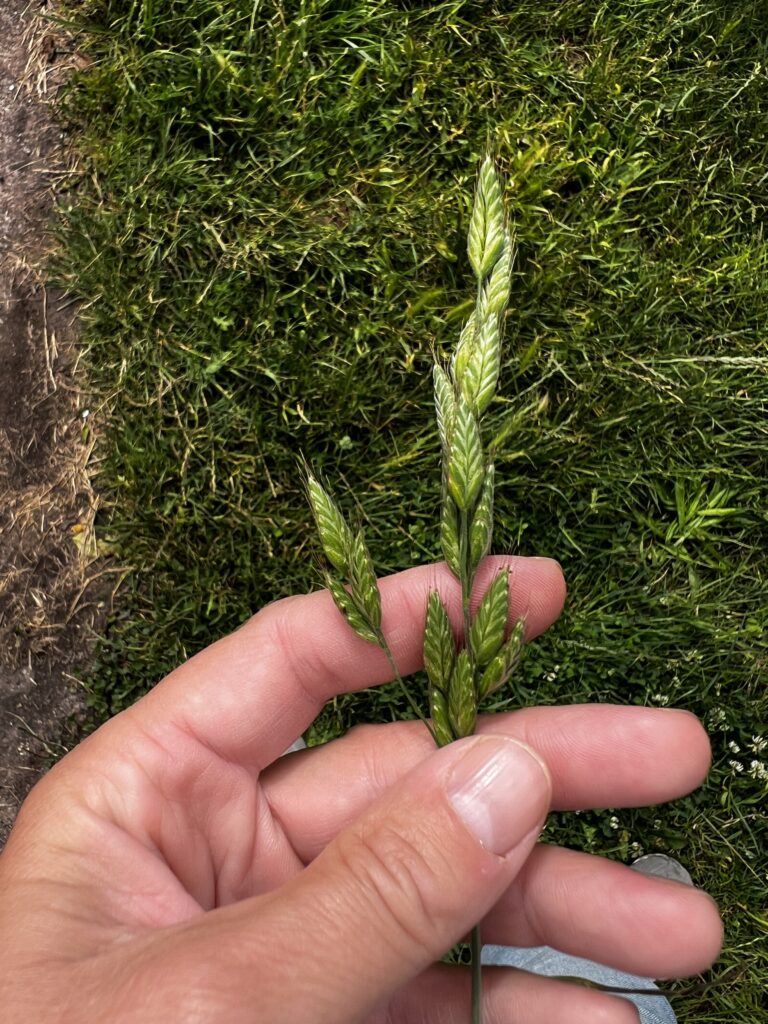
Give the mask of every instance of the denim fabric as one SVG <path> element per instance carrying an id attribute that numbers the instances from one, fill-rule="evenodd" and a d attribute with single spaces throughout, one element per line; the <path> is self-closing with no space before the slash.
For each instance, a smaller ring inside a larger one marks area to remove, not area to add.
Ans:
<path id="1" fill-rule="evenodd" d="M 657 987 L 652 981 L 601 965 L 588 960 L 562 953 L 549 947 L 518 948 L 494 945 L 487 945 L 483 948 L 482 963 L 489 965 L 510 966 L 544 976 L 580 977 L 606 985 L 625 988 L 645 988 L 658 991 Z M 622 995 L 638 1008 L 641 1024 L 676 1024 L 677 1019 L 667 999 L 660 996 Z"/>

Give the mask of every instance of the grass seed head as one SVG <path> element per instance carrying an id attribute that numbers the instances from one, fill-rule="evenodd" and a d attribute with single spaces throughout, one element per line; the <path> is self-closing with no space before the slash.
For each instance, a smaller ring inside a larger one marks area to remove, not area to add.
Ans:
<path id="1" fill-rule="evenodd" d="M 457 387 L 460 387 L 475 344 L 478 324 L 477 311 L 473 310 L 461 332 L 459 340 L 451 362 L 451 367 L 454 381 Z"/>
<path id="2" fill-rule="evenodd" d="M 484 320 L 478 332 L 461 379 L 461 393 L 466 403 L 478 418 L 484 413 L 494 396 L 499 376 L 501 359 L 501 330 L 498 316 L 491 314 Z"/>
<path id="3" fill-rule="evenodd" d="M 325 555 L 334 567 L 343 574 L 349 575 L 354 548 L 354 536 L 334 501 L 324 489 L 314 475 L 307 472 L 307 487 L 311 508 Z"/>
<path id="4" fill-rule="evenodd" d="M 441 505 L 440 536 L 441 549 L 443 557 L 454 575 L 459 578 L 461 574 L 461 568 L 458 509 L 447 490 L 443 497 Z"/>
<path id="5" fill-rule="evenodd" d="M 461 511 L 468 511 L 477 499 L 485 477 L 485 470 L 479 426 L 472 410 L 461 398 L 457 404 L 456 422 L 447 467 L 447 484 L 451 496 Z"/>
<path id="6" fill-rule="evenodd" d="M 478 685 L 478 699 L 482 700 L 498 690 L 509 681 L 522 656 L 525 627 L 525 619 L 520 619 L 515 625 L 508 639 L 501 650 L 491 661 L 481 676 Z"/>
<path id="7" fill-rule="evenodd" d="M 489 664 L 501 648 L 504 641 L 509 605 L 509 594 L 508 571 L 502 571 L 495 578 L 483 597 L 472 623 L 470 633 L 470 647 L 477 666 L 481 668 Z"/>
<path id="8" fill-rule="evenodd" d="M 434 393 L 437 424 L 443 452 L 449 451 L 457 414 L 457 405 L 455 392 L 447 373 L 437 362 L 433 370 Z"/>
<path id="9" fill-rule="evenodd" d="M 374 567 L 364 538 L 364 534 L 361 529 L 354 537 L 351 555 L 349 575 L 352 593 L 358 606 L 364 614 L 370 626 L 378 630 L 381 624 L 381 602 Z"/>
<path id="10" fill-rule="evenodd" d="M 470 549 L 471 565 L 473 570 L 477 568 L 490 549 L 493 529 L 493 513 L 495 470 L 492 462 L 487 467 L 479 500 L 473 514 L 470 530 Z"/>
<path id="11" fill-rule="evenodd" d="M 326 585 L 332 596 L 336 606 L 356 634 L 368 642 L 379 644 L 379 637 L 367 620 L 366 614 L 359 606 L 352 594 L 337 580 L 327 575 Z"/>
<path id="12" fill-rule="evenodd" d="M 514 257 L 513 245 L 509 232 L 505 230 L 504 235 L 504 244 L 498 259 L 491 272 L 489 281 L 484 290 L 482 303 L 484 317 L 494 316 L 500 320 L 504 315 L 509 301 L 512 265 Z"/>
<path id="13" fill-rule="evenodd" d="M 470 223 L 468 242 L 468 255 L 477 279 L 481 282 L 490 271 L 499 256 L 505 240 L 505 221 L 501 189 L 493 160 L 490 156 L 486 156 L 481 165 Z"/>
<path id="14" fill-rule="evenodd" d="M 424 664 L 431 686 L 443 692 L 448 693 L 452 674 L 455 666 L 456 656 L 456 646 L 449 618 L 439 594 L 434 590 L 428 598 L 424 640 Z"/>
<path id="15" fill-rule="evenodd" d="M 452 742 L 456 737 L 453 732 L 450 721 L 447 698 L 443 692 L 435 687 L 430 687 L 429 693 L 430 713 L 433 729 L 438 745 L 442 747 Z"/>
<path id="16" fill-rule="evenodd" d="M 450 722 L 455 736 L 460 737 L 468 736 L 473 734 L 477 711 L 477 699 L 475 689 L 473 667 L 469 651 L 464 647 L 458 654 L 450 685 L 448 697 L 448 709 Z"/>

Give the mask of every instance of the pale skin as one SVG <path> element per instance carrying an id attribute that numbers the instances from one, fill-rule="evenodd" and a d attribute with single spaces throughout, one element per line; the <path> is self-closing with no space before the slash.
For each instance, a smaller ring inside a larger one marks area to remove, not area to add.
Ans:
<path id="1" fill-rule="evenodd" d="M 718 954 L 722 930 L 714 903 L 701 891 L 645 877 L 622 865 L 535 842 L 548 810 L 656 804 L 680 796 L 699 785 L 709 765 L 708 739 L 694 716 L 671 710 L 602 706 L 532 708 L 481 720 L 479 736 L 436 750 L 420 722 L 363 727 L 326 746 L 279 758 L 333 695 L 386 682 L 389 668 L 382 652 L 352 634 L 325 592 L 279 601 L 175 671 L 137 704 L 108 723 L 63 759 L 31 792 L 0 861 L 0 998 L 5 1024 L 167 1024 L 439 1024 L 468 1021 L 469 979 L 465 970 L 434 963 L 482 917 L 484 941 L 517 945 L 547 944 L 649 977 L 678 977 L 706 969 Z M 621 1024 L 638 1021 L 633 1006 L 610 995 L 501 968 L 486 971 L 484 1006 L 486 1024 Z M 385 632 L 403 675 L 419 668 L 426 595 L 438 586 L 458 630 L 462 622 L 458 586 L 444 566 L 416 568 L 381 581 Z M 525 613 L 529 639 L 547 628 L 561 611 L 565 590 L 559 567 L 547 559 L 492 558 L 479 571 L 478 595 L 503 565 L 512 568 L 510 622 Z M 492 806 L 460 812 L 450 795 L 469 769 L 503 754 L 512 765 Z"/>

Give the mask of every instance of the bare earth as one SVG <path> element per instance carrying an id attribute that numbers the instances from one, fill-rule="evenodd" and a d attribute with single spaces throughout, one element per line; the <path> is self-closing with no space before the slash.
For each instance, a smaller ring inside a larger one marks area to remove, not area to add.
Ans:
<path id="1" fill-rule="evenodd" d="M 38 15 L 51 12 L 52 0 L 2 0 L 0 7 L 0 848 L 5 840 L 21 800 L 42 771 L 74 742 L 85 703 L 76 677 L 87 662 L 92 622 L 97 611 L 88 581 L 95 575 L 93 528 L 95 504 L 87 473 L 90 433 L 75 383 L 73 313 L 61 295 L 43 287 L 41 267 L 50 240 L 48 233 L 55 190 L 64 175 L 66 157 L 60 128 L 55 124 L 49 106 L 67 72 L 78 60 L 70 41 L 54 36 Z"/>

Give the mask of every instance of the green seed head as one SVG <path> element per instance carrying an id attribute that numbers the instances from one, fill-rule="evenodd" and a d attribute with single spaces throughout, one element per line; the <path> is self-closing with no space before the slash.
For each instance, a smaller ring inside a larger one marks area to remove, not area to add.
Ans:
<path id="1" fill-rule="evenodd" d="M 490 271 L 499 256 L 505 241 L 505 220 L 501 189 L 492 158 L 487 155 L 481 166 L 475 196 L 468 237 L 468 253 L 471 265 L 478 280 L 482 281 Z"/>
<path id="2" fill-rule="evenodd" d="M 424 666 L 433 689 L 438 689 L 447 695 L 456 659 L 456 645 L 449 619 L 439 594 L 434 590 L 428 597 L 423 650 L 424 658 Z"/>
<path id="3" fill-rule="evenodd" d="M 497 575 L 483 597 L 470 629 L 470 647 L 476 663 L 480 667 L 487 666 L 501 649 L 504 639 L 508 613 L 509 599 L 509 587 L 507 570 Z"/>
<path id="4" fill-rule="evenodd" d="M 454 380 L 457 386 L 460 386 L 475 344 L 478 323 L 476 311 L 473 311 L 461 332 L 458 344 L 453 357 L 451 366 Z"/>
<path id="5" fill-rule="evenodd" d="M 326 585 L 332 596 L 335 604 L 355 633 L 366 641 L 380 645 L 380 639 L 367 620 L 365 612 L 360 608 L 352 595 L 339 581 L 327 575 Z"/>
<path id="6" fill-rule="evenodd" d="M 485 469 L 479 427 L 473 412 L 466 402 L 460 399 L 457 406 L 456 422 L 448 460 L 447 477 L 448 490 L 459 510 L 466 511 L 471 509 L 481 489 L 485 475 Z"/>
<path id="7" fill-rule="evenodd" d="M 349 574 L 352 594 L 358 607 L 362 610 L 370 626 L 377 630 L 381 624 L 381 604 L 377 581 L 371 558 L 365 542 L 363 531 L 361 530 L 354 536 L 351 556 Z"/>
<path id="8" fill-rule="evenodd" d="M 476 569 L 489 550 L 491 544 L 493 528 L 493 511 L 495 471 L 492 462 L 487 468 L 481 494 L 474 512 L 470 529 L 470 550 L 472 569 Z"/>
<path id="9" fill-rule="evenodd" d="M 507 641 L 500 651 L 491 661 L 480 678 L 478 686 L 478 701 L 482 700 L 499 689 L 510 679 L 522 656 L 525 627 L 525 619 L 520 619 L 515 625 Z"/>
<path id="10" fill-rule="evenodd" d="M 451 441 L 454 431 L 457 412 L 457 404 L 455 392 L 448 375 L 439 364 L 435 364 L 433 372 L 435 403 L 437 424 L 443 452 L 447 452 L 450 448 Z"/>
<path id="11" fill-rule="evenodd" d="M 450 685 L 448 697 L 448 710 L 452 729 L 457 738 L 471 735 L 474 730 L 477 708 L 473 668 L 469 652 L 463 648 L 458 655 Z"/>
<path id="12" fill-rule="evenodd" d="M 459 579 L 461 574 L 461 565 L 459 539 L 459 524 L 457 508 L 450 494 L 445 491 L 441 505 L 440 536 L 441 548 L 443 556 L 454 575 Z"/>
<path id="13" fill-rule="evenodd" d="M 311 508 L 325 555 L 334 567 L 345 576 L 349 574 L 354 544 L 354 537 L 337 506 L 313 475 L 307 472 L 307 487 Z"/>
<path id="14" fill-rule="evenodd" d="M 493 316 L 502 319 L 510 298 L 510 282 L 514 252 L 509 232 L 505 230 L 504 235 L 504 243 L 498 259 L 491 272 L 489 281 L 485 288 L 483 298 L 483 311 L 485 317 Z"/>
<path id="15" fill-rule="evenodd" d="M 429 692 L 430 702 L 430 715 L 436 740 L 440 747 L 447 745 L 455 739 L 449 718 L 448 703 L 444 693 L 436 688 L 431 687 Z"/>

